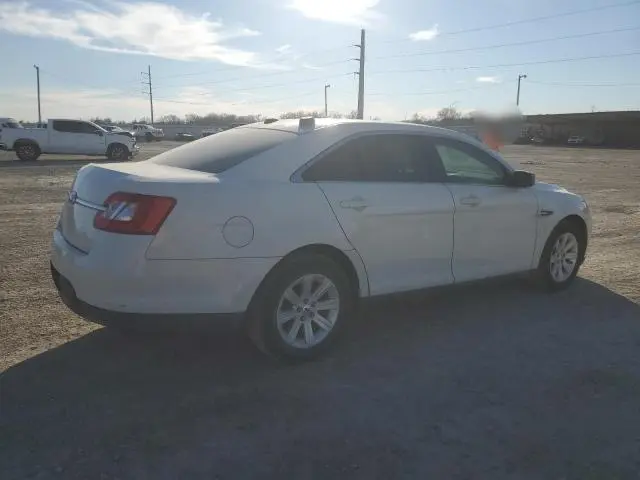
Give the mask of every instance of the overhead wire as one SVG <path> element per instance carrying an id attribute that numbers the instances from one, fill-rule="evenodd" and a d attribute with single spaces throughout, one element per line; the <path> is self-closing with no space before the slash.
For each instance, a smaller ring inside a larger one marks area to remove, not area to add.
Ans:
<path id="1" fill-rule="evenodd" d="M 640 55 L 640 51 L 615 54 L 609 54 L 578 57 L 574 57 L 536 61 L 509 63 L 486 65 L 478 65 L 450 67 L 424 68 L 399 69 L 395 70 L 380 70 L 367 73 L 370 75 L 394 73 L 430 72 L 465 70 L 482 69 L 532 65 L 547 64 L 600 59 L 616 58 L 629 56 Z"/>
<path id="2" fill-rule="evenodd" d="M 481 31 L 507 27 L 529 23 L 582 14 L 591 12 L 623 7 L 640 4 L 640 0 L 629 1 L 586 8 L 564 12 L 534 17 L 483 26 L 457 30 L 438 32 L 436 36 L 450 36 Z M 380 42 L 381 44 L 385 44 L 405 42 L 415 42 L 415 40 L 405 39 L 399 39 Z"/>
<path id="3" fill-rule="evenodd" d="M 640 26 L 629 27 L 591 32 L 553 37 L 541 39 L 526 40 L 515 42 L 497 44 L 485 46 L 438 50 L 413 52 L 389 55 L 369 57 L 372 59 L 385 59 L 409 57 L 442 54 L 458 53 L 474 51 L 488 50 L 492 49 L 526 45 L 556 41 L 570 39 L 581 38 L 599 35 L 635 31 L 640 30 Z"/>

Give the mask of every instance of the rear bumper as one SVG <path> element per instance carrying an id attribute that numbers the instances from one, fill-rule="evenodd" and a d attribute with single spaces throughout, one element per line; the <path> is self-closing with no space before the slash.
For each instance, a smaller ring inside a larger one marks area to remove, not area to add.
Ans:
<path id="1" fill-rule="evenodd" d="M 127 314 L 176 315 L 180 316 L 202 314 L 215 318 L 220 314 L 236 314 L 245 312 L 260 282 L 280 258 L 250 258 L 183 260 L 150 260 L 143 257 L 149 238 L 95 232 L 89 253 L 80 251 L 66 240 L 60 230 L 55 229 L 51 249 L 51 264 L 55 271 L 70 284 L 75 296 L 81 302 L 101 310 Z"/>
<path id="2" fill-rule="evenodd" d="M 120 312 L 95 307 L 79 299 L 71 283 L 55 269 L 51 263 L 51 271 L 52 279 L 64 304 L 73 312 L 84 319 L 91 322 L 106 326 L 111 326 L 123 328 L 163 330 L 173 330 L 178 328 L 182 330 L 206 330 L 214 325 L 218 326 L 223 325 L 227 327 L 238 328 L 242 327 L 245 319 L 244 313 L 222 314 L 143 314 Z"/>

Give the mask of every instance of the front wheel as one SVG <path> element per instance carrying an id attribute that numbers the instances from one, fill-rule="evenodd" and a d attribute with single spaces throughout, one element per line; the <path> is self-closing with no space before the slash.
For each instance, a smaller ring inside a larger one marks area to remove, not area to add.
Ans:
<path id="1" fill-rule="evenodd" d="M 129 151 L 127 147 L 123 145 L 119 144 L 115 144 L 110 147 L 108 154 L 108 159 L 112 161 L 126 161 L 129 157 Z"/>
<path id="2" fill-rule="evenodd" d="M 567 288 L 573 281 L 577 275 L 580 266 L 580 262 L 585 246 L 580 243 L 583 241 L 578 228 L 570 222 L 564 221 L 559 224 L 554 230 L 550 236 L 546 244 L 539 263 L 537 274 L 539 282 L 544 288 L 550 291 L 558 291 Z"/>
<path id="3" fill-rule="evenodd" d="M 30 143 L 26 143 L 18 145 L 15 149 L 16 153 L 20 161 L 26 162 L 29 161 L 36 161 L 39 157 L 41 152 L 38 146 L 34 144 Z"/>
<path id="4" fill-rule="evenodd" d="M 326 351 L 335 341 L 354 310 L 355 301 L 353 288 L 346 274 L 340 266 L 324 255 L 309 254 L 284 260 L 267 278 L 256 295 L 249 312 L 248 333 L 253 342 L 264 352 L 283 359 L 296 361 L 311 359 Z"/>

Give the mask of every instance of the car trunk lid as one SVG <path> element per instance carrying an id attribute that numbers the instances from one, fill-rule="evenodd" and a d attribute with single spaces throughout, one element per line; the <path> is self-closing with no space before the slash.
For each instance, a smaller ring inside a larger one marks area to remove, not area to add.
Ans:
<path id="1" fill-rule="evenodd" d="M 94 243 L 100 236 L 118 234 L 105 232 L 95 226 L 96 215 L 104 215 L 107 208 L 104 202 L 118 191 L 146 196 L 166 196 L 178 201 L 180 196 L 188 192 L 188 186 L 197 183 L 218 183 L 216 175 L 145 162 L 134 162 L 136 163 L 90 164 L 80 169 L 68 194 L 61 213 L 58 228 L 69 244 L 84 253 L 89 253 Z M 149 242 L 153 235 L 149 234 Z"/>

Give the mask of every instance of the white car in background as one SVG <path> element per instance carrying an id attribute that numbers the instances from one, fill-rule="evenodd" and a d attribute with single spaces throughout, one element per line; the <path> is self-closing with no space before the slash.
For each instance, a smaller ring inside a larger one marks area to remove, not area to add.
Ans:
<path id="1" fill-rule="evenodd" d="M 296 359 L 313 357 L 330 346 L 354 313 L 358 299 L 533 270 L 547 289 L 562 290 L 573 281 L 585 256 L 591 224 L 589 209 L 583 198 L 560 187 L 535 181 L 532 173 L 514 170 L 501 156 L 470 137 L 447 129 L 408 124 L 326 119 L 303 119 L 245 125 L 199 140 L 138 163 L 88 165 L 79 170 L 54 232 L 51 260 L 53 278 L 65 303 L 80 315 L 97 323 L 127 325 L 139 322 L 182 321 L 195 318 L 213 322 L 229 316 L 243 318 L 252 340 L 265 352 Z"/>
<path id="2" fill-rule="evenodd" d="M 164 137 L 164 132 L 162 129 L 156 128 L 150 125 L 144 124 L 132 124 L 132 131 L 135 137 L 139 140 L 143 139 L 148 142 L 155 141 L 161 141 Z"/>
<path id="3" fill-rule="evenodd" d="M 0 149 L 14 151 L 21 161 L 36 161 L 41 154 L 70 154 L 88 156 L 105 156 L 114 161 L 124 161 L 136 155 L 139 150 L 134 137 L 109 132 L 93 122 L 68 119 L 49 119 L 45 128 L 25 128 L 13 119 L 3 117 L 0 121 Z"/>

